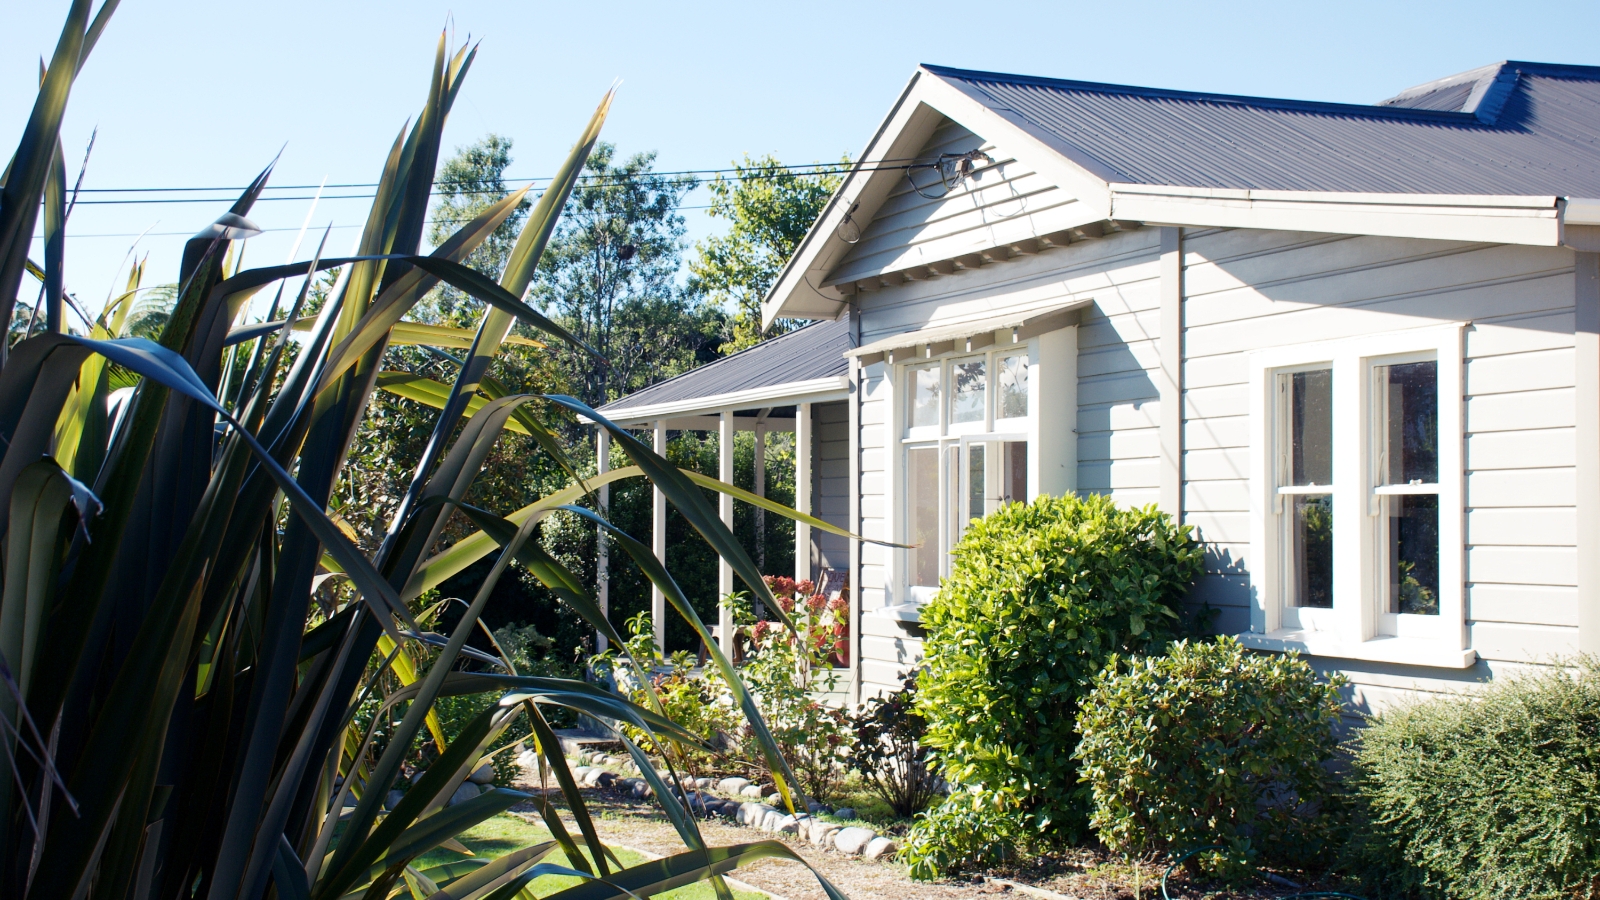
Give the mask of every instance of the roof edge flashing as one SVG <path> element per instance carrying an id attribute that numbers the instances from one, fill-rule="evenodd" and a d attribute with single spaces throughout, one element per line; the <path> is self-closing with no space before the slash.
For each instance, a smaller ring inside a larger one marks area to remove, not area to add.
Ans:
<path id="1" fill-rule="evenodd" d="M 1510 64 L 1504 64 L 1494 77 L 1480 80 L 1464 105 L 1463 111 L 1471 113 L 1481 122 L 1487 125 L 1493 125 L 1514 92 L 1521 73 L 1520 69 Z"/>
<path id="2" fill-rule="evenodd" d="M 1312 113 L 1424 119 L 1439 121 L 1469 121 L 1474 118 L 1469 112 L 1433 110 L 1391 105 L 1350 103 L 1215 93 L 1023 75 L 981 70 L 969 70 L 924 63 L 920 68 L 943 79 L 1030 85 L 1090 92 L 1254 107 L 1273 108 Z"/>

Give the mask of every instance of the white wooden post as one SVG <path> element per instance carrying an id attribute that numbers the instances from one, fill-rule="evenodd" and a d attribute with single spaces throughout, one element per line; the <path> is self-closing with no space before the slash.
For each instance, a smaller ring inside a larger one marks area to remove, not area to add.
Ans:
<path id="1" fill-rule="evenodd" d="M 596 596 L 601 614 L 609 618 L 609 549 L 605 530 L 597 525 Z M 597 426 L 597 474 L 604 475 L 609 469 L 609 434 L 602 426 Z M 609 518 L 609 488 L 605 485 L 598 487 L 598 512 L 604 518 Z M 604 652 L 608 647 L 608 641 L 605 635 L 597 630 L 596 648 L 598 652 Z"/>
<path id="2" fill-rule="evenodd" d="M 795 509 L 802 513 L 811 514 L 812 440 L 811 403 L 802 403 L 797 405 L 794 435 L 795 459 Z M 797 520 L 795 527 L 795 569 L 794 576 L 797 581 L 811 579 L 811 526 Z"/>
<path id="3" fill-rule="evenodd" d="M 766 417 L 770 410 L 764 409 L 758 414 L 754 432 L 753 492 L 759 497 L 765 498 L 766 427 Z M 757 506 L 754 511 L 754 527 L 756 547 L 756 562 L 762 574 L 767 575 L 765 540 L 765 511 Z"/>
<path id="4" fill-rule="evenodd" d="M 734 640 L 731 610 L 723 600 L 733 589 L 733 570 L 726 559 L 718 559 L 718 603 L 719 643 L 723 652 L 730 660 L 733 656 Z M 734 480 L 734 418 L 732 410 L 724 410 L 721 414 L 719 438 L 719 480 L 731 485 Z M 733 499 L 726 493 L 719 493 L 719 510 L 721 521 L 731 532 L 733 525 Z"/>
<path id="5" fill-rule="evenodd" d="M 666 534 L 667 502 L 664 492 L 658 486 L 653 491 L 652 548 L 657 559 L 665 568 L 667 547 Z M 651 613 L 657 650 L 659 654 L 665 655 L 666 616 L 666 603 L 664 594 L 660 588 L 652 585 Z M 666 430 L 664 420 L 658 420 L 654 427 L 654 449 L 657 454 L 666 457 Z"/>

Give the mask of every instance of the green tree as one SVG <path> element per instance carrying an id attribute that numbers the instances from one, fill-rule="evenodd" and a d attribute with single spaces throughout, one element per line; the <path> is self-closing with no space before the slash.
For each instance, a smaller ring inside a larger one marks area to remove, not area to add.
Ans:
<path id="1" fill-rule="evenodd" d="M 710 216 L 731 221 L 728 233 L 696 243 L 697 257 L 689 264 L 689 290 L 732 312 L 730 338 L 721 348 L 725 355 L 799 327 L 800 320 L 779 319 L 766 329 L 761 329 L 761 303 L 787 262 L 843 179 L 834 170 L 812 175 L 794 171 L 769 154 L 753 160 L 747 155 L 742 163 L 735 162 L 733 177 L 718 176 L 706 185 L 711 193 Z M 847 155 L 840 163 L 849 164 Z"/>
<path id="2" fill-rule="evenodd" d="M 441 166 L 436 184 L 437 197 L 428 234 L 429 242 L 436 247 L 462 226 L 508 194 L 504 173 L 512 161 L 512 140 L 490 132 L 474 143 L 457 149 L 456 153 Z M 468 258 L 466 264 L 482 272 L 496 273 L 504 268 L 531 203 L 525 200 Z M 424 310 L 422 315 L 452 320 L 461 304 L 471 301 L 471 315 L 476 316 L 481 306 L 457 289 L 445 285 L 435 290 L 429 299 L 430 310 Z"/>
<path id="3" fill-rule="evenodd" d="M 432 432 L 437 410 L 381 390 L 374 392 L 331 503 L 370 549 L 378 547 Z M 435 246 L 510 192 L 503 176 L 512 161 L 512 141 L 492 133 L 459 149 L 440 166 L 428 240 Z M 466 500 L 504 515 L 565 484 L 565 474 L 525 436 L 508 432 L 494 445 Z M 548 653 L 559 661 L 570 661 L 589 631 L 532 577 L 519 568 L 497 582 L 484 616 L 490 627 L 531 626 L 555 641 Z M 503 346 L 489 374 L 510 393 L 565 392 L 554 357 L 547 348 L 509 343 Z M 442 284 L 413 308 L 406 320 L 475 330 L 484 305 L 455 288 Z M 455 381 L 463 351 L 411 346 L 390 346 L 385 355 L 385 369 L 448 383 Z M 530 205 L 524 202 L 465 260 L 469 266 L 494 278 L 505 268 Z M 471 597 L 492 566 L 486 560 L 441 585 L 442 596 Z M 473 529 L 460 515 L 453 516 L 444 536 L 452 541 Z M 314 302 L 338 279 L 332 272 L 313 292 Z M 447 625 L 460 613 L 457 606 L 445 615 Z"/>
<path id="4" fill-rule="evenodd" d="M 677 287 L 676 280 L 681 265 L 685 228 L 679 208 L 685 194 L 695 186 L 693 178 L 665 176 L 654 172 L 655 153 L 646 152 L 619 159 L 613 144 L 599 143 L 585 166 L 586 176 L 569 198 L 559 225 L 543 257 L 530 300 L 602 355 L 608 364 L 566 347 L 556 351 L 568 387 L 583 401 L 595 407 L 712 358 L 722 323 L 719 311 Z"/>

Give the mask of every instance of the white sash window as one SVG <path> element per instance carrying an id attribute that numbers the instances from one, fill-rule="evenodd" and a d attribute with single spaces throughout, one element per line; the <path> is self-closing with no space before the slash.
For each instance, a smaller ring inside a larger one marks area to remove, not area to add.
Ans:
<path id="1" fill-rule="evenodd" d="M 1453 325 L 1340 341 L 1276 348 L 1251 354 L 1252 426 L 1252 543 L 1249 563 L 1255 600 L 1251 632 L 1240 639 L 1262 649 L 1297 649 L 1317 655 L 1456 667 L 1470 666 L 1476 655 L 1466 647 L 1463 512 L 1462 327 Z"/>
<path id="2" fill-rule="evenodd" d="M 905 581 L 912 602 L 929 599 L 949 570 L 949 551 L 973 519 L 981 518 L 1006 503 L 1029 500 L 1028 473 L 1029 438 L 1036 386 L 1030 383 L 1032 364 L 1028 345 L 901 366 L 897 379 L 904 393 L 898 408 L 902 411 L 903 541 L 914 546 L 903 552 Z"/>

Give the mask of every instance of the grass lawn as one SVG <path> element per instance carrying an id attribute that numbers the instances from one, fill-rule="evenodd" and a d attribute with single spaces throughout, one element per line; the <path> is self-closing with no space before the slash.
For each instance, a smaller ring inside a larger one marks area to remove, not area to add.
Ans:
<path id="1" fill-rule="evenodd" d="M 493 817 L 457 837 L 480 859 L 495 859 L 507 853 L 550 840 L 550 833 L 543 827 L 529 823 L 514 815 L 507 813 Z M 546 875 L 532 881 L 523 896 L 546 897 L 579 883 L 582 879 L 572 876 Z M 695 884 L 654 896 L 668 900 L 713 900 L 715 893 L 708 884 Z M 463 855 L 443 848 L 437 848 L 415 860 L 415 867 L 421 870 L 467 859 Z M 615 856 L 626 868 L 647 861 L 647 857 L 622 849 L 615 849 Z M 544 862 L 562 865 L 568 865 L 565 855 L 558 849 L 545 858 Z M 734 890 L 736 900 L 764 900 L 766 895 Z"/>

